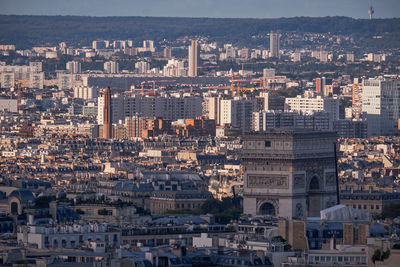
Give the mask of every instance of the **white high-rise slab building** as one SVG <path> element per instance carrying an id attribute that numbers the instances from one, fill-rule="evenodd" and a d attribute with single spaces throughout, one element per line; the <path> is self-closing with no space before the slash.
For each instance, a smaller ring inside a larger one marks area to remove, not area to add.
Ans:
<path id="1" fill-rule="evenodd" d="M 219 121 L 220 125 L 224 125 L 226 124 L 231 125 L 235 127 L 241 128 L 242 132 L 250 132 L 252 125 L 252 114 L 254 107 L 254 101 L 237 97 L 234 99 L 221 99 L 219 104 L 220 109 L 219 116 L 220 116 Z"/>
<path id="2" fill-rule="evenodd" d="M 324 98 L 320 96 L 313 97 L 307 96 L 303 96 L 299 95 L 299 96 L 292 98 L 285 98 L 285 110 L 293 110 L 302 112 L 307 113 L 317 111 L 325 111 L 329 113 L 329 117 L 331 122 L 333 122 L 339 119 L 339 98 L 335 95 L 331 98 Z"/>
<path id="3" fill-rule="evenodd" d="M 99 88 L 97 87 L 79 86 L 75 86 L 77 87 L 74 87 L 74 98 L 89 99 L 91 99 L 98 98 L 99 90 Z"/>
<path id="4" fill-rule="evenodd" d="M 189 46 L 188 57 L 189 66 L 188 67 L 188 76 L 192 77 L 196 77 L 197 76 L 197 72 L 199 57 L 199 49 L 198 45 L 197 40 L 192 40 L 191 42 L 191 46 Z"/>
<path id="5" fill-rule="evenodd" d="M 118 62 L 114 61 L 108 61 L 104 63 L 104 72 L 107 73 L 116 74 L 114 73 L 119 73 L 119 66 Z"/>
<path id="6" fill-rule="evenodd" d="M 280 43 L 279 41 L 280 37 L 279 33 L 273 32 L 271 32 L 270 35 L 270 57 L 279 58 L 280 56 Z"/>
<path id="7" fill-rule="evenodd" d="M 126 117 L 131 117 L 137 115 L 142 117 L 151 118 L 156 117 L 174 121 L 180 119 L 193 119 L 202 115 L 202 98 L 197 96 L 184 97 L 164 96 L 143 96 L 137 95 L 129 96 L 117 94 L 111 96 L 111 116 L 113 122 L 124 121 Z M 98 124 L 103 124 L 103 115 L 104 97 L 99 95 L 98 100 Z"/>
<path id="8" fill-rule="evenodd" d="M 135 69 L 136 69 L 138 73 L 147 73 L 150 69 L 150 63 L 149 63 L 145 61 L 140 61 L 135 63 Z"/>
<path id="9" fill-rule="evenodd" d="M 68 73 L 73 73 L 73 74 L 77 73 L 81 73 L 81 63 L 78 61 L 70 61 L 66 63 L 66 70 L 70 72 Z"/>
<path id="10" fill-rule="evenodd" d="M 362 83 L 362 112 L 368 123 L 368 136 L 394 135 L 398 133 L 398 121 L 400 117 L 400 80 L 378 78 L 376 79 L 364 79 Z"/>

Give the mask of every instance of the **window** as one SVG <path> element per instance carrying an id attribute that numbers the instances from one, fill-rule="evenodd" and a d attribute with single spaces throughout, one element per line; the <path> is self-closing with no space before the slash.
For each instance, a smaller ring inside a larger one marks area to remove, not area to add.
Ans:
<path id="1" fill-rule="evenodd" d="M 341 256 L 338 257 L 338 262 L 342 262 L 343 261 L 343 257 Z"/>
<path id="2" fill-rule="evenodd" d="M 374 209 L 374 205 L 371 205 L 371 209 Z"/>
<path id="3" fill-rule="evenodd" d="M 379 208 L 379 205 L 376 205 L 376 209 L 379 210 L 380 206 Z"/>
<path id="4" fill-rule="evenodd" d="M 269 140 L 265 141 L 265 147 L 271 147 L 271 141 L 267 141 Z"/>
<path id="5" fill-rule="evenodd" d="M 325 262 L 325 256 L 321 256 L 320 259 L 321 262 Z"/>
<path id="6" fill-rule="evenodd" d="M 364 205 L 364 209 L 367 209 L 367 205 Z"/>

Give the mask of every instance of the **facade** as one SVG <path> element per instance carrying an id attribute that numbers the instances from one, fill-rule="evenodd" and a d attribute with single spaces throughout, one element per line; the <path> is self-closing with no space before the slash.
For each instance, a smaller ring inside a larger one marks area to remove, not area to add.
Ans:
<path id="1" fill-rule="evenodd" d="M 255 111 L 266 110 L 264 111 L 273 110 L 284 110 L 285 98 L 286 97 L 278 96 L 274 96 L 267 92 L 268 93 L 260 93 L 260 96 L 256 97 L 256 106 L 257 104 Z M 263 69 L 265 70 L 263 71 L 267 70 L 269 69 Z"/>
<path id="2" fill-rule="evenodd" d="M 163 133 L 171 133 L 171 120 L 166 120 L 154 118 L 146 118 L 135 116 L 131 117 L 126 117 L 124 127 L 126 130 L 126 137 L 130 139 L 138 137 L 142 138 L 146 138 L 155 136 L 159 135 Z"/>
<path id="3" fill-rule="evenodd" d="M 329 120 L 328 112 L 321 112 L 303 113 L 295 111 L 280 111 L 270 110 L 266 111 L 253 112 L 252 125 L 253 131 L 266 131 L 267 129 L 282 128 L 303 128 L 313 130 L 332 130 L 332 124 Z"/>
<path id="4" fill-rule="evenodd" d="M 138 73 L 147 73 L 150 69 L 150 64 L 148 62 L 144 61 L 140 61 L 135 63 L 135 69 L 136 69 Z"/>
<path id="5" fill-rule="evenodd" d="M 26 87 L 39 89 L 43 89 L 44 83 L 44 72 L 40 71 L 42 70 L 41 62 L 31 62 L 29 66 L 24 65 L 20 66 L 16 65 L 0 65 L 0 78 L 1 88 L 9 88 L 14 87 L 16 81 L 20 81 L 22 87 Z"/>
<path id="6" fill-rule="evenodd" d="M 172 48 L 170 47 L 165 47 L 163 51 L 163 57 L 167 59 L 171 59 L 172 57 Z"/>
<path id="7" fill-rule="evenodd" d="M 0 99 L 0 111 L 4 111 L 7 110 L 9 112 L 17 112 L 18 105 L 17 104 L 17 99 Z"/>
<path id="8" fill-rule="evenodd" d="M 196 39 L 191 41 L 191 46 L 189 46 L 188 59 L 189 64 L 188 69 L 188 76 L 191 77 L 196 77 L 197 75 L 197 70 L 199 62 L 199 47 Z"/>
<path id="9" fill-rule="evenodd" d="M 144 96 L 136 95 L 132 96 L 118 95 L 114 95 L 111 97 L 112 121 L 116 123 L 120 121 L 124 121 L 126 117 L 139 116 L 146 118 L 153 118 L 155 117 L 174 121 L 180 119 L 189 119 L 198 117 L 202 115 L 202 98 L 197 96 L 183 97 Z M 103 124 L 103 119 L 102 112 L 104 104 L 104 97 L 100 96 L 98 99 L 98 124 Z"/>
<path id="10" fill-rule="evenodd" d="M 0 78 L 1 88 L 10 88 L 14 87 L 16 79 L 15 77 L 15 73 L 11 72 L 1 72 L 0 74 Z"/>
<path id="11" fill-rule="evenodd" d="M 111 113 L 112 115 L 111 98 L 111 90 L 108 86 L 104 92 L 104 98 L 103 117 L 103 137 L 104 139 L 108 139 L 112 138 L 112 118 Z"/>
<path id="12" fill-rule="evenodd" d="M 96 40 L 92 42 L 92 48 L 96 50 L 100 49 L 104 49 L 108 48 L 109 42 L 110 41 L 100 40 Z"/>
<path id="13" fill-rule="evenodd" d="M 361 79 L 355 78 L 353 82 L 352 95 L 352 114 L 356 119 L 360 118 L 362 113 L 362 84 L 360 80 Z"/>
<path id="14" fill-rule="evenodd" d="M 163 67 L 163 72 L 164 76 L 171 77 L 179 77 L 186 76 L 187 72 L 185 68 L 185 64 L 183 61 L 175 59 L 170 59 L 167 64 Z"/>
<path id="15" fill-rule="evenodd" d="M 243 148 L 241 155 L 245 171 L 244 178 L 244 213 L 255 215 L 274 215 L 289 218 L 295 217 L 300 218 L 307 216 L 318 216 L 321 210 L 335 205 L 337 201 L 334 148 L 337 135 L 333 132 L 328 132 L 304 130 L 270 130 L 266 132 L 249 134 L 244 137 Z"/>
<path id="16" fill-rule="evenodd" d="M 155 191 L 151 194 L 150 199 L 150 212 L 153 214 L 163 214 L 169 210 L 191 210 L 193 211 L 201 209 L 202 204 L 207 200 L 212 198 L 212 194 L 207 191 L 163 191 Z"/>
<path id="17" fill-rule="evenodd" d="M 350 120 L 342 119 L 344 120 L 338 120 L 333 122 L 333 130 L 337 132 L 339 137 L 346 138 L 367 138 L 367 135 L 368 121 L 360 119 L 356 119 Z"/>
<path id="18" fill-rule="evenodd" d="M 364 79 L 362 82 L 362 110 L 363 116 L 368 120 L 368 136 L 396 135 L 398 132 L 398 119 L 400 116 L 400 80 L 395 80 L 378 78 L 376 79 Z"/>
<path id="19" fill-rule="evenodd" d="M 339 119 L 339 97 L 335 96 L 331 98 L 324 98 L 320 96 L 312 97 L 306 96 L 302 96 L 298 96 L 293 98 L 285 98 L 285 110 L 294 110 L 304 112 L 304 113 L 316 111 L 325 111 L 329 113 L 329 118 L 331 122 L 335 121 Z"/>
<path id="20" fill-rule="evenodd" d="M 340 195 L 340 202 L 345 205 L 377 215 L 381 215 L 388 206 L 392 205 L 400 204 L 400 193 L 393 192 L 389 192 L 370 190 L 341 190 Z"/>
<path id="21" fill-rule="evenodd" d="M 108 61 L 104 63 L 104 72 L 107 73 L 114 74 L 119 73 L 119 66 L 118 62 L 114 61 Z"/>
<path id="22" fill-rule="evenodd" d="M 280 37 L 279 33 L 273 32 L 271 32 L 270 35 L 270 56 L 275 58 L 279 58 L 280 56 Z"/>
<path id="23" fill-rule="evenodd" d="M 54 248 L 54 249 L 61 248 L 66 248 L 70 249 L 87 244 L 91 241 L 97 242 L 107 248 L 114 246 L 119 246 L 121 242 L 121 232 L 109 232 L 104 225 L 69 225 L 61 227 L 31 226 L 24 226 L 20 227 L 17 236 L 18 242 L 26 245 L 35 246 L 39 249 Z"/>
<path id="24" fill-rule="evenodd" d="M 74 98 L 87 99 L 91 99 L 98 98 L 99 90 L 99 88 L 97 87 L 79 86 L 75 86 L 77 87 L 74 87 Z"/>
<path id="25" fill-rule="evenodd" d="M 247 132 L 251 131 L 252 111 L 253 113 L 254 102 L 250 100 L 240 98 L 239 96 L 234 99 L 220 99 L 220 125 L 225 125 L 227 124 L 236 127 L 240 128 L 243 132 Z"/>
<path id="26" fill-rule="evenodd" d="M 77 73 L 81 73 L 81 63 L 78 61 L 71 61 L 66 63 L 66 70 L 70 73 L 74 74 Z"/>
<path id="27" fill-rule="evenodd" d="M 216 124 L 220 125 L 220 103 L 221 97 L 219 96 L 216 97 L 212 96 L 207 96 L 209 97 L 205 97 L 203 101 L 203 115 L 209 118 L 210 119 L 215 120 Z"/>

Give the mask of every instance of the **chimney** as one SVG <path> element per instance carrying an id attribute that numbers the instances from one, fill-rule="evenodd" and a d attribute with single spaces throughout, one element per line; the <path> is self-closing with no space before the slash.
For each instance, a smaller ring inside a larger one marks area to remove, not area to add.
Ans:
<path id="1" fill-rule="evenodd" d="M 334 235 L 330 240 L 330 250 L 336 250 L 336 239 Z"/>

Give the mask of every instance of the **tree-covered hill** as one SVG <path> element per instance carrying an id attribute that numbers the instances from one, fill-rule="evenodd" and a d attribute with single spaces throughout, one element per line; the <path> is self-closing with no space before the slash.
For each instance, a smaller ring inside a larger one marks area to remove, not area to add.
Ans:
<path id="1" fill-rule="evenodd" d="M 271 19 L 199 18 L 136 17 L 94 17 L 72 16 L 30 16 L 0 15 L 0 44 L 16 44 L 18 48 L 26 48 L 36 45 L 53 45 L 63 41 L 76 45 L 89 45 L 93 39 L 130 39 L 138 42 L 144 39 L 152 39 L 157 41 L 165 39 L 172 40 L 179 37 L 200 35 L 207 36 L 212 40 L 223 42 L 231 42 L 241 44 L 254 42 L 253 36 L 266 33 L 272 30 L 276 30 L 284 32 L 298 32 L 325 33 L 351 35 L 359 39 L 372 40 L 372 36 L 385 34 L 385 39 L 371 41 L 371 45 L 381 45 L 394 48 L 400 47 L 400 19 L 376 19 L 372 20 L 360 19 L 354 19 L 346 17 L 326 17 L 318 18 L 302 17 Z M 363 42 L 363 44 L 368 46 L 368 42 Z"/>

